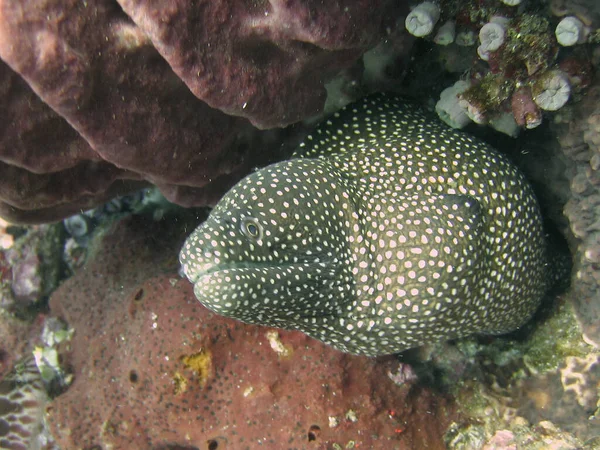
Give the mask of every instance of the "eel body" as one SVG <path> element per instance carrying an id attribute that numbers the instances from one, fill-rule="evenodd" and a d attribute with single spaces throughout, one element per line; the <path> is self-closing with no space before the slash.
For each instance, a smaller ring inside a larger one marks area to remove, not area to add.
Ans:
<path id="1" fill-rule="evenodd" d="M 212 311 L 245 322 L 301 331 L 344 352 L 374 356 L 394 353 L 427 343 L 479 333 L 499 334 L 518 328 L 534 313 L 547 289 L 547 255 L 540 211 L 533 191 L 521 173 L 507 159 L 485 143 L 448 127 L 435 118 L 395 96 L 378 94 L 351 105 L 328 119 L 307 137 L 291 160 L 274 164 L 250 174 L 226 194 L 203 223 L 187 238 L 179 257 L 185 275 L 194 284 L 196 297 Z"/>

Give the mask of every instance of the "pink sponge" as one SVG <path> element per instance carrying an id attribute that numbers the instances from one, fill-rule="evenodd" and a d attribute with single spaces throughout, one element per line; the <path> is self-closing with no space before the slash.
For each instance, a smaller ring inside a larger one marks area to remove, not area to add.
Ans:
<path id="1" fill-rule="evenodd" d="M 195 301 L 191 285 L 176 275 L 175 249 L 180 246 L 163 226 L 131 220 L 122 223 L 102 242 L 97 256 L 52 294 L 50 302 L 52 313 L 63 318 L 75 329 L 70 353 L 63 353 L 65 365 L 73 368 L 75 379 L 69 389 L 52 402 L 48 417 L 51 430 L 63 450 L 86 448 L 162 449 L 166 448 L 231 449 L 273 449 L 344 448 L 443 448 L 442 434 L 453 414 L 444 399 L 405 380 L 402 365 L 394 358 L 373 359 L 344 354 L 302 334 L 249 325 L 214 315 Z"/>

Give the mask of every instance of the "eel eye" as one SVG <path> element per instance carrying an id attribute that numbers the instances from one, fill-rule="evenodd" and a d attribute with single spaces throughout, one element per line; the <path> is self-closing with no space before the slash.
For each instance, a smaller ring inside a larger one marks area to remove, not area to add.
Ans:
<path id="1" fill-rule="evenodd" d="M 249 217 L 243 219 L 241 225 L 241 231 L 248 237 L 254 240 L 258 240 L 262 238 L 262 230 L 263 232 L 262 225 L 254 218 Z"/>

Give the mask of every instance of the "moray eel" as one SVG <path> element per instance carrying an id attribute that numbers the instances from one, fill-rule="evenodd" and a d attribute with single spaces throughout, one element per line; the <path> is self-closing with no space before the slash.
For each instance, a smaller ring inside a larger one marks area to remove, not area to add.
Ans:
<path id="1" fill-rule="evenodd" d="M 507 159 L 485 143 L 449 127 L 399 97 L 379 94 L 366 98 L 333 115 L 308 136 L 291 160 L 271 165 L 246 176 L 223 197 L 206 220 L 186 240 L 179 256 L 183 272 L 194 285 L 195 295 L 210 311 L 245 322 L 301 331 L 344 352 L 373 356 L 394 353 L 428 343 L 479 333 L 499 334 L 519 328 L 536 310 L 547 288 L 546 248 L 540 211 L 532 190 L 520 172 Z"/>

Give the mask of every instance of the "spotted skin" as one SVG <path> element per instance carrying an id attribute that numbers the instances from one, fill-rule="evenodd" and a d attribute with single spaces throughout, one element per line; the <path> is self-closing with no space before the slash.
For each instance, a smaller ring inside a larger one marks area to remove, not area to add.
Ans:
<path id="1" fill-rule="evenodd" d="M 180 252 L 180 262 L 199 300 L 214 312 L 250 323 L 299 330 L 342 351 L 373 356 L 399 352 L 419 345 L 479 333 L 499 334 L 519 327 L 533 314 L 546 290 L 546 250 L 539 209 L 533 192 L 521 174 L 506 159 L 483 142 L 448 127 L 400 98 L 378 94 L 349 106 L 321 125 L 300 147 L 293 159 L 266 167 L 244 178 L 225 195 L 205 222 L 190 235 Z"/>

